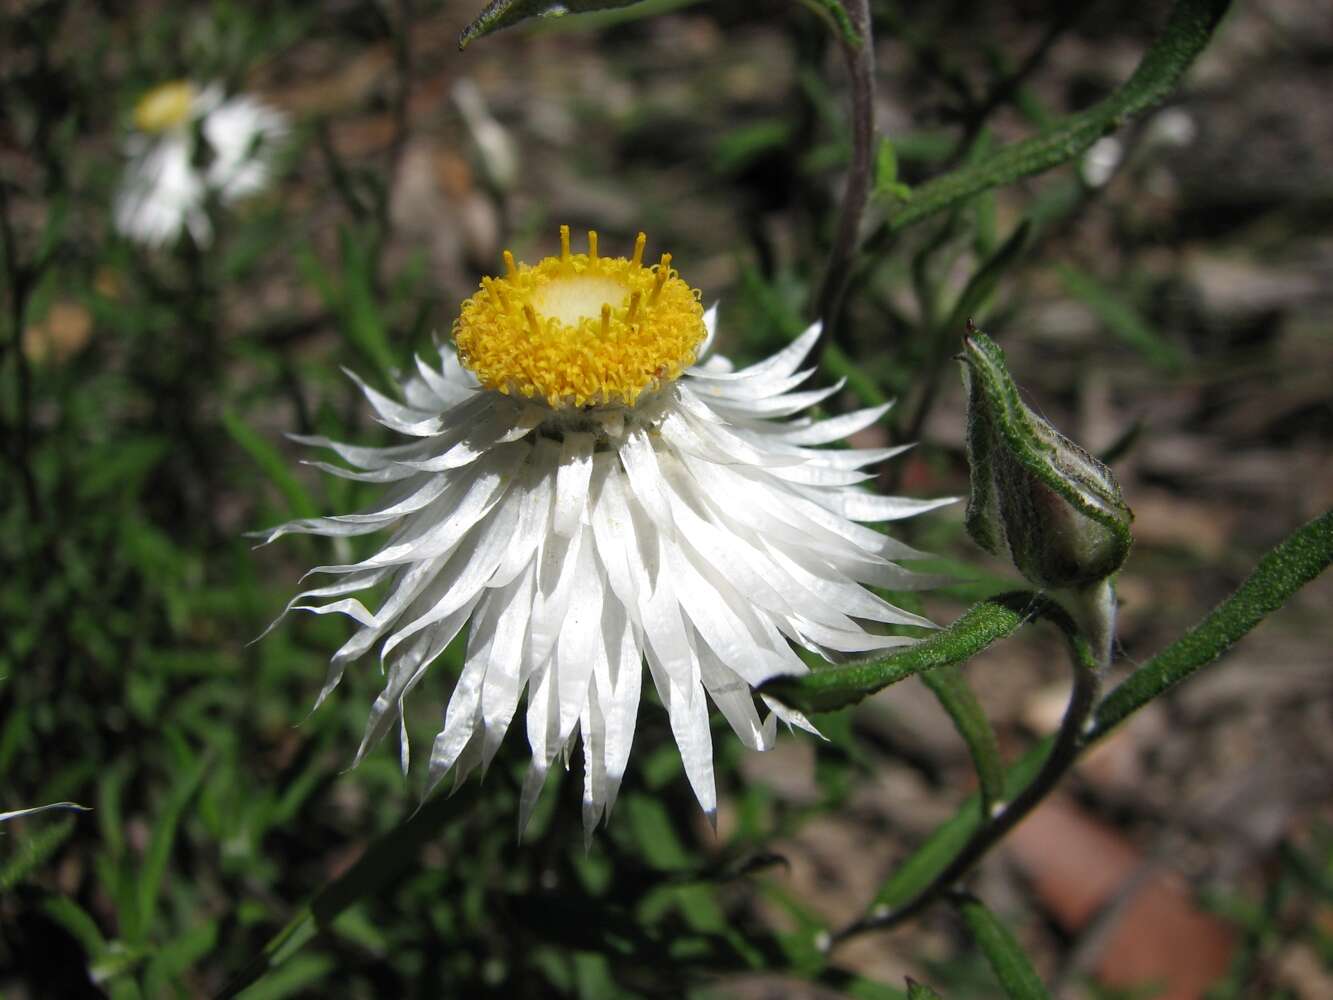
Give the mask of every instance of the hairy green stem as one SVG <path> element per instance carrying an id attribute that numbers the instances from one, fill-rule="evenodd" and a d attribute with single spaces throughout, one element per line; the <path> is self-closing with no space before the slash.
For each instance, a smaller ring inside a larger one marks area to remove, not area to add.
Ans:
<path id="1" fill-rule="evenodd" d="M 1086 719 L 1092 725 L 1073 728 L 1072 721 L 1083 701 L 1092 699 L 1096 678 L 1094 650 L 1085 643 L 1071 645 L 1083 690 L 1076 688 L 1058 736 L 1044 740 L 1006 770 L 1006 786 L 1017 789 L 1014 800 L 1001 816 L 987 823 L 975 794 L 904 863 L 879 896 L 894 898 L 901 892 L 908 900 L 886 913 L 874 913 L 839 933 L 838 940 L 872 929 L 894 926 L 931 903 L 975 862 L 1047 792 L 1087 747 L 1098 741 L 1132 713 L 1221 656 L 1231 646 L 1333 562 L 1333 510 L 1300 527 L 1263 558 L 1237 591 L 1195 627 L 1136 671 L 1109 694 Z"/>
<path id="2" fill-rule="evenodd" d="M 1085 728 L 1097 697 L 1099 666 L 1091 648 L 1074 623 L 1063 611 L 1048 606 L 1044 615 L 1059 624 L 1066 635 L 1073 672 L 1073 686 L 1063 719 L 1037 774 L 1010 802 L 993 804 L 988 821 L 983 822 L 963 847 L 941 871 L 909 901 L 885 913 L 874 913 L 855 922 L 834 935 L 835 943 L 867 931 L 895 926 L 918 914 L 946 893 L 1010 830 L 1040 803 L 1078 757 L 1083 745 Z"/>

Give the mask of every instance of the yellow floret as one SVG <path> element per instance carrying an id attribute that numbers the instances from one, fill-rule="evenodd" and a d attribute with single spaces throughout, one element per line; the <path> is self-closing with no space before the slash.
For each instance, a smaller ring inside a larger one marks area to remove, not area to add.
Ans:
<path id="1" fill-rule="evenodd" d="M 611 404 L 633 405 L 641 395 L 675 379 L 695 360 L 695 353 L 706 333 L 698 294 L 671 269 L 669 253 L 649 268 L 641 264 L 646 237 L 640 232 L 632 259 L 599 257 L 596 232 L 590 232 L 588 254 L 570 253 L 568 226 L 561 226 L 562 253 L 531 266 L 515 262 L 511 253 L 505 251 L 506 276 L 483 279 L 479 291 L 465 301 L 452 330 L 461 363 L 471 370 L 485 388 L 545 401 L 552 407 L 580 407 Z"/>
<path id="2" fill-rule="evenodd" d="M 134 123 L 139 130 L 151 133 L 163 132 L 186 123 L 190 118 L 194 102 L 197 95 L 195 87 L 189 81 L 176 81 L 157 86 L 143 95 L 134 108 Z"/>

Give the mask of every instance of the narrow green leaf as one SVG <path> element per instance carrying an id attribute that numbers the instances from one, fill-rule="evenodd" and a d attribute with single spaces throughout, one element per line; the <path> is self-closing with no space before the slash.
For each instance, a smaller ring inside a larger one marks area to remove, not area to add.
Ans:
<path id="1" fill-rule="evenodd" d="M 978 899 L 969 895 L 960 895 L 955 902 L 963 918 L 1005 991 L 1005 995 L 1013 1000 L 1044 1000 L 1049 994 L 1013 935 Z"/>
<path id="2" fill-rule="evenodd" d="M 42 901 L 42 911 L 60 925 L 77 940 L 90 960 L 96 959 L 107 947 L 107 943 L 93 918 L 68 896 L 52 896 Z"/>
<path id="3" fill-rule="evenodd" d="M 104 498 L 119 490 L 131 495 L 137 494 L 144 481 L 157 465 L 169 454 L 172 447 L 171 439 L 161 436 L 135 436 L 125 435 L 118 440 L 115 448 L 100 450 L 94 453 L 95 459 L 88 462 L 76 485 L 76 492 L 81 500 L 92 501 Z"/>
<path id="4" fill-rule="evenodd" d="M 875 907 L 886 912 L 903 907 L 934 881 L 968 842 L 981 824 L 982 818 L 979 794 L 974 794 L 965 801 L 953 817 L 941 824 L 889 877 L 875 897 Z M 1006 771 L 1003 798 L 1010 801 L 1036 776 L 1053 742 L 1051 738 L 1046 738 L 1033 747 Z"/>
<path id="5" fill-rule="evenodd" d="M 255 432 L 229 408 L 224 408 L 221 413 L 222 425 L 232 439 L 254 462 L 263 474 L 283 496 L 291 510 L 298 517 L 304 518 L 315 517 L 318 513 L 318 508 L 310 494 L 292 472 L 288 463 L 272 444 Z"/>
<path id="6" fill-rule="evenodd" d="M 52 857 L 74 830 L 73 819 L 66 818 L 56 823 L 45 826 L 19 839 L 13 856 L 0 865 L 0 893 L 7 892 L 23 881 Z"/>
<path id="7" fill-rule="evenodd" d="M 861 37 L 841 1 L 842 0 L 801 0 L 805 5 L 828 20 L 835 33 L 844 44 L 853 48 L 860 48 Z"/>
<path id="8" fill-rule="evenodd" d="M 907 1000 L 944 1000 L 941 994 L 928 985 L 907 977 Z"/>
<path id="9" fill-rule="evenodd" d="M 573 14 L 631 6 L 642 0 L 493 0 L 462 32 L 459 39 L 459 50 L 464 49 L 474 40 L 502 29 L 532 18 L 553 18 Z"/>
<path id="10" fill-rule="evenodd" d="M 1260 561 L 1254 572 L 1236 592 L 1189 633 L 1148 662 L 1108 695 L 1094 714 L 1095 724 L 1084 743 L 1085 747 L 1103 737 L 1123 719 L 1218 656 L 1333 562 L 1333 510 L 1297 530 Z M 895 870 L 876 896 L 876 909 L 895 910 L 910 901 L 943 871 L 979 828 L 982 820 L 979 795 L 973 795 Z M 1037 775 L 1054 739 L 1046 737 L 1006 770 L 1004 800 L 1011 800 Z"/>
<path id="11" fill-rule="evenodd" d="M 375 294 L 375 261 L 367 242 L 361 239 L 347 227 L 340 232 L 343 271 L 342 276 L 342 308 L 339 327 L 345 338 L 375 364 L 381 376 L 391 382 L 393 372 L 397 365 L 396 357 L 389 342 Z"/>
<path id="12" fill-rule="evenodd" d="M 820 669 L 806 675 L 777 677 L 761 686 L 762 692 L 804 712 L 832 711 L 856 703 L 885 687 L 918 673 L 967 659 L 998 639 L 1010 634 L 1050 602 L 1027 591 L 1005 593 L 975 605 L 948 627 L 917 644 L 898 650 L 880 659 Z"/>
<path id="13" fill-rule="evenodd" d="M 1142 355 L 1151 365 L 1168 372 L 1177 372 L 1184 366 L 1185 358 L 1178 346 L 1163 338 L 1133 307 L 1087 272 L 1069 265 L 1059 265 L 1057 269 L 1068 293 L 1084 303 L 1115 336 Z"/>
<path id="14" fill-rule="evenodd" d="M 217 995 L 220 1000 L 237 996 L 255 984 L 282 975 L 274 972 L 321 930 L 327 928 L 348 908 L 363 899 L 381 893 L 412 868 L 423 845 L 438 834 L 441 827 L 450 818 L 467 812 L 476 799 L 478 785 L 473 781 L 451 796 L 437 796 L 424 804 L 410 819 L 377 838 L 345 873 L 325 886 L 308 905 L 304 906 L 245 968 Z"/>
<path id="15" fill-rule="evenodd" d="M 1029 220 L 1024 220 L 1004 242 L 987 258 L 970 278 L 959 297 L 942 332 L 946 337 L 957 338 L 968 320 L 977 318 L 993 294 L 1000 280 L 1020 259 L 1030 244 L 1034 228 Z"/>
<path id="16" fill-rule="evenodd" d="M 1129 80 L 1117 91 L 1093 107 L 1072 116 L 1026 140 L 1006 146 L 982 162 L 970 164 L 916 187 L 911 200 L 889 212 L 888 229 L 898 231 L 986 190 L 1058 166 L 1078 156 L 1102 136 L 1122 125 L 1126 119 L 1155 105 L 1167 96 L 1209 41 L 1217 25 L 1230 6 L 1230 0 L 1177 0 L 1162 34 L 1154 42 Z"/>
<path id="17" fill-rule="evenodd" d="M 1298 529 L 1260 560 L 1254 571 L 1231 596 L 1182 637 L 1146 663 L 1112 691 L 1098 707 L 1090 740 L 1100 737 L 1144 705 L 1214 661 L 1266 617 L 1279 608 L 1306 583 L 1318 576 L 1333 560 L 1333 509 Z"/>
<path id="18" fill-rule="evenodd" d="M 125 930 L 125 939 L 137 942 L 145 939 L 151 927 L 161 886 L 175 841 L 180 819 L 186 807 L 196 792 L 208 766 L 208 758 L 201 756 L 180 775 L 157 816 L 138 880 L 137 893 L 137 926 Z"/>
<path id="19" fill-rule="evenodd" d="M 950 716 L 968 748 L 978 777 L 983 811 L 988 816 L 992 806 L 1003 798 L 1004 768 L 994 731 L 958 664 L 949 664 L 922 674 L 922 680 L 932 691 L 941 705 Z"/>
<path id="20" fill-rule="evenodd" d="M 891 401 L 873 378 L 866 373 L 864 366 L 855 362 L 835 343 L 829 342 L 825 346 L 821 360 L 825 370 L 836 378 L 846 379 L 846 386 L 865 406 L 879 406 Z"/>

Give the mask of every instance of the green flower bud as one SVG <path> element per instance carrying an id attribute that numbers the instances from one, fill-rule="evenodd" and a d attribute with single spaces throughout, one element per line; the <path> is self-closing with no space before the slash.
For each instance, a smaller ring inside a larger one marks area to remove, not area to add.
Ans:
<path id="1" fill-rule="evenodd" d="M 1086 589 L 1106 579 L 1122 565 L 1130 549 L 1132 514 L 1111 471 L 1025 405 L 1005 366 L 1003 352 L 988 336 L 970 328 L 960 358 L 969 399 L 967 447 L 971 474 L 971 490 L 965 525 L 976 543 L 994 555 L 1007 556 L 1030 582 L 1043 589 Z"/>

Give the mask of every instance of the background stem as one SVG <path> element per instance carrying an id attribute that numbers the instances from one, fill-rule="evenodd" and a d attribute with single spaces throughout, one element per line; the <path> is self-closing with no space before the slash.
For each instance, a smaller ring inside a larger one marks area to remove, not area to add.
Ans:
<path id="1" fill-rule="evenodd" d="M 844 0 L 844 6 L 860 39 L 859 44 L 854 45 L 838 36 L 851 79 L 852 154 L 834 241 L 827 262 L 817 300 L 817 312 L 824 331 L 813 351 L 812 362 L 817 364 L 826 345 L 835 340 L 837 322 L 847 285 L 851 261 L 858 245 L 861 220 L 868 201 L 873 168 L 874 113 L 874 56 L 872 26 L 868 0 Z"/>
<path id="2" fill-rule="evenodd" d="M 1085 727 L 1096 700 L 1099 686 L 1097 666 L 1091 649 L 1080 633 L 1066 630 L 1073 674 L 1073 688 L 1059 729 L 1037 775 L 1007 804 L 994 806 L 995 815 L 982 823 L 967 843 L 941 872 L 911 900 L 888 913 L 861 919 L 836 934 L 834 940 L 838 942 L 867 931 L 895 926 L 915 916 L 947 892 L 1010 830 L 1040 803 L 1078 757 L 1082 747 Z"/>

